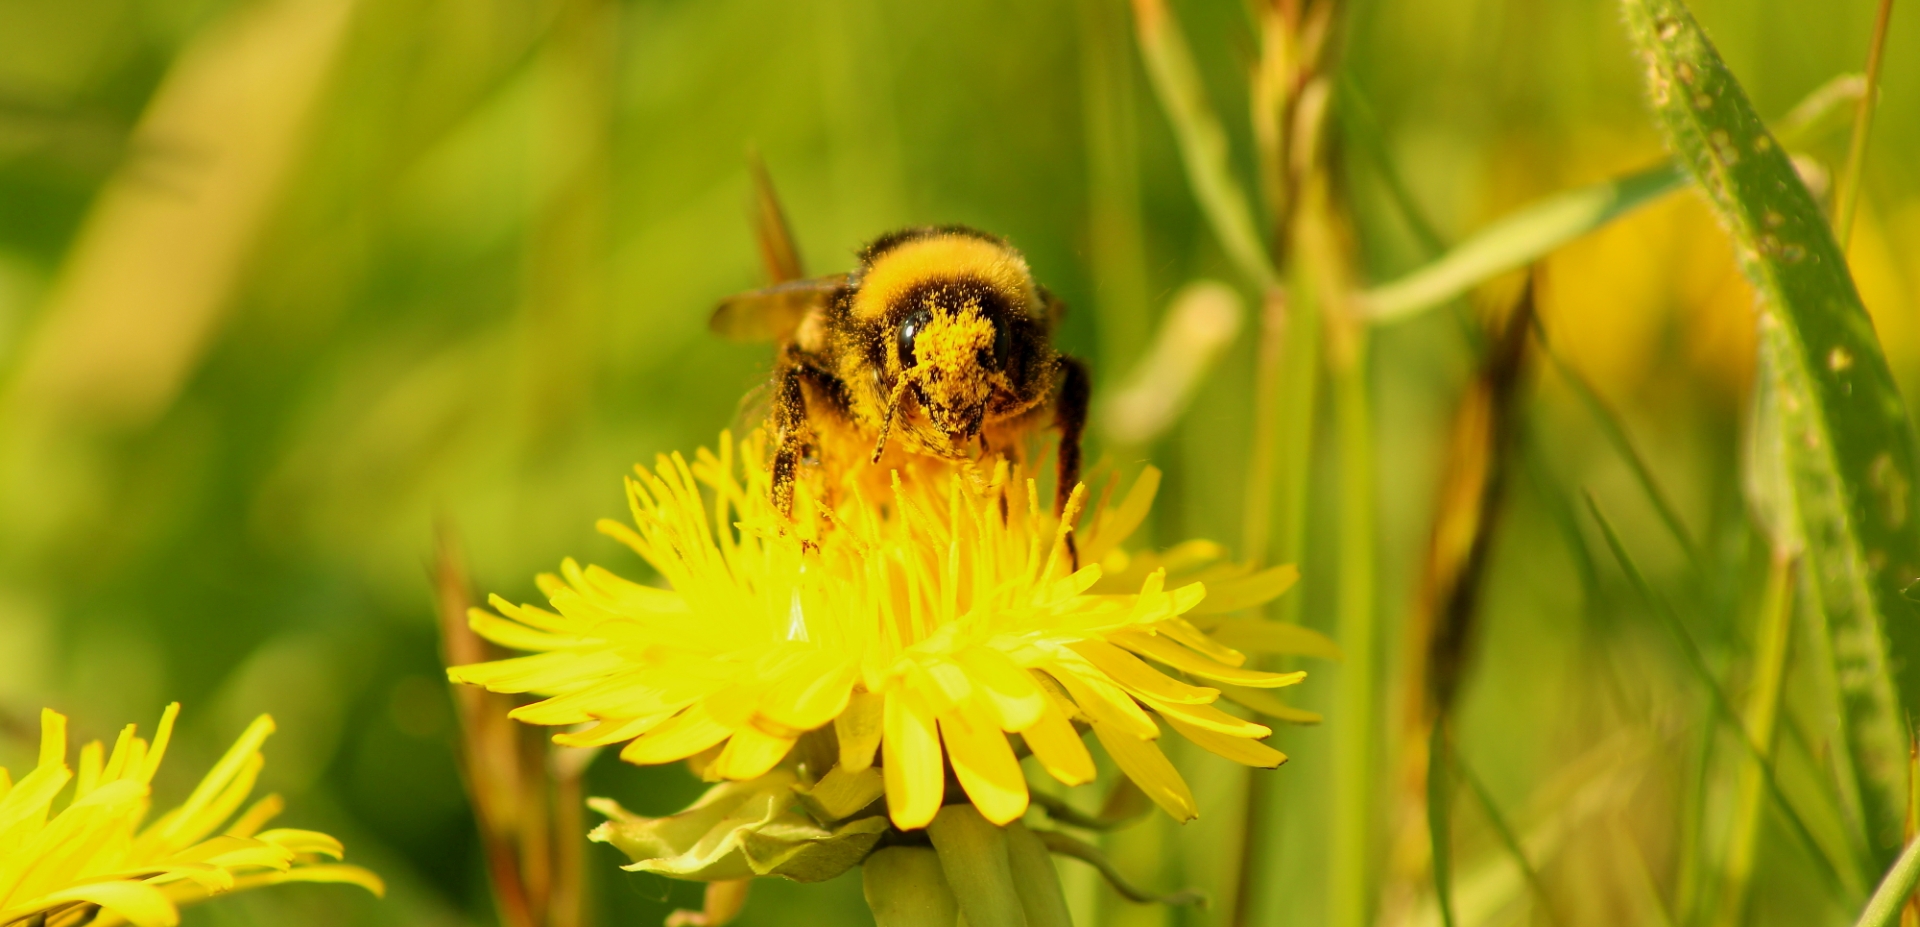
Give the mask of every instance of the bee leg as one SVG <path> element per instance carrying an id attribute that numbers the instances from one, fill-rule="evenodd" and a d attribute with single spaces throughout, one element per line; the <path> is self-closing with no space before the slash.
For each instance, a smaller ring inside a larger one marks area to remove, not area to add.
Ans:
<path id="1" fill-rule="evenodd" d="M 801 380 L 801 367 L 784 363 L 776 375 L 772 416 L 775 427 L 775 450 L 771 473 L 771 489 L 773 505 L 781 514 L 790 518 L 793 510 L 798 463 L 808 444 L 808 433 L 806 399 Z"/>
<path id="2" fill-rule="evenodd" d="M 1063 376 L 1055 402 L 1054 419 L 1060 434 L 1058 453 L 1055 508 L 1057 514 L 1064 515 L 1066 506 L 1074 489 L 1079 482 L 1082 452 L 1081 442 L 1088 415 L 1090 396 L 1090 376 L 1084 361 L 1063 355 L 1060 360 Z M 1071 568 L 1077 570 L 1080 565 L 1074 534 L 1069 530 L 1066 541 Z"/>
<path id="3" fill-rule="evenodd" d="M 1072 491 L 1079 481 L 1082 458 L 1081 442 L 1089 411 L 1090 379 L 1085 362 L 1063 355 L 1059 360 L 1063 376 L 1055 401 L 1054 424 L 1060 434 L 1058 451 L 1055 513 L 1062 513 Z"/>

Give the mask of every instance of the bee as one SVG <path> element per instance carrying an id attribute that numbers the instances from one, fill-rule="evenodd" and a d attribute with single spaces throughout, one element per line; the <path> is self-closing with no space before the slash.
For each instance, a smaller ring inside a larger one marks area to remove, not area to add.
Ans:
<path id="1" fill-rule="evenodd" d="M 772 500 L 782 513 L 791 516 L 799 465 L 810 459 L 835 468 L 904 463 L 907 454 L 954 461 L 1000 454 L 1018 458 L 1020 441 L 1040 427 L 1058 429 L 1056 512 L 1078 480 L 1090 389 L 1087 367 L 1051 346 L 1065 306 L 1036 282 L 1023 256 L 1004 239 L 966 226 L 913 227 L 883 235 L 862 249 L 852 272 L 807 279 L 789 279 L 721 301 L 710 320 L 713 331 L 736 340 L 772 340 L 777 346 L 770 419 Z M 760 223 L 762 251 L 776 278 L 800 274 L 776 207 L 764 197 Z"/>

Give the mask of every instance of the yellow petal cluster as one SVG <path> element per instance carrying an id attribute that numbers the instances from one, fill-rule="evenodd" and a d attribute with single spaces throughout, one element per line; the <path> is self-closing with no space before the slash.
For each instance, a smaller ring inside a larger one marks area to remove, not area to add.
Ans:
<path id="1" fill-rule="evenodd" d="M 123 728 L 110 756 L 96 740 L 80 750 L 77 776 L 67 765 L 66 717 L 50 710 L 43 711 L 39 764 L 16 783 L 0 768 L 0 925 L 28 923 L 53 927 L 131 923 L 143 927 L 170 927 L 178 922 L 177 905 L 233 890 L 291 881 L 352 883 L 382 894 L 380 879 L 362 868 L 321 862 L 322 857 L 341 858 L 340 843 L 322 832 L 261 828 L 282 809 L 278 796 L 266 796 L 235 816 L 250 793 L 263 762 L 259 749 L 274 727 L 264 714 L 252 724 L 184 802 L 142 829 L 150 804 L 149 785 L 165 753 L 178 710 L 177 703 L 166 708 L 151 743 L 137 736 L 134 724 Z M 71 783 L 74 796 L 56 816 L 51 806 Z"/>
<path id="2" fill-rule="evenodd" d="M 622 759 L 644 765 L 701 756 L 708 778 L 746 780 L 768 773 L 810 731 L 832 732 L 841 776 L 880 766 L 889 815 L 900 829 L 924 828 L 945 803 L 948 772 L 985 818 L 1003 824 L 1021 817 L 1029 800 L 1019 756 L 1029 751 L 1040 768 L 1070 786 L 1092 780 L 1096 768 L 1081 735 L 1089 728 L 1117 765 L 1170 813 L 1184 821 L 1197 813 L 1189 789 L 1157 744 L 1165 726 L 1229 760 L 1270 768 L 1286 758 L 1261 742 L 1271 729 L 1218 709 L 1218 686 L 1270 688 L 1294 684 L 1305 674 L 1260 672 L 1183 618 L 1208 592 L 1199 582 L 1167 589 L 1166 569 L 1141 570 L 1125 592 L 1108 591 L 1107 568 L 1153 564 L 1118 548 L 1149 510 L 1158 474 L 1144 475 L 1116 506 L 1084 506 L 1085 487 L 1076 488 L 1063 520 L 1014 466 L 950 467 L 894 475 L 891 493 L 827 492 L 801 481 L 791 522 L 772 508 L 760 434 L 737 449 L 723 433 L 718 454 L 702 449 L 691 464 L 677 453 L 627 479 L 634 526 L 603 520 L 601 530 L 631 547 L 659 574 L 659 585 L 645 585 L 570 560 L 538 581 L 552 608 L 491 599 L 496 612 L 474 610 L 472 628 L 498 644 L 534 655 L 450 669 L 454 681 L 546 697 L 512 713 L 529 724 L 574 726 L 554 739 L 573 746 L 624 744 Z M 1283 590 L 1291 570 L 1240 576 L 1215 590 L 1244 608 Z"/>

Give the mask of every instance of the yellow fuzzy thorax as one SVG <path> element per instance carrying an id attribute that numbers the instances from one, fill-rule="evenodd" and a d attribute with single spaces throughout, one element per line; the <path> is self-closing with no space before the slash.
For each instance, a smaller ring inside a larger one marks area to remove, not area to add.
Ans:
<path id="1" fill-rule="evenodd" d="M 958 233 L 943 233 L 905 242 L 885 252 L 865 271 L 851 308 L 856 319 L 873 320 L 884 318 L 890 307 L 908 290 L 933 278 L 976 278 L 1010 297 L 1017 310 L 1030 315 L 1038 299 L 1028 266 L 1020 254 L 1000 243 Z"/>

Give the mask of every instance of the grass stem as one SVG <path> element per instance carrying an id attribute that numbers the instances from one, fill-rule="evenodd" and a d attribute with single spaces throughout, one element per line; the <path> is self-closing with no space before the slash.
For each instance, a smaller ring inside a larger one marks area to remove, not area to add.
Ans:
<path id="1" fill-rule="evenodd" d="M 1337 438 L 1341 458 L 1339 567 L 1337 579 L 1337 638 L 1347 657 L 1340 673 L 1338 691 L 1340 720 L 1334 727 L 1334 791 L 1330 843 L 1331 860 L 1329 920 L 1334 927 L 1361 927 L 1369 922 L 1373 864 L 1376 623 L 1375 599 L 1374 460 L 1371 407 L 1367 392 L 1366 328 L 1348 321 L 1340 338 L 1345 343 L 1336 351 L 1332 374 Z"/>
<path id="2" fill-rule="evenodd" d="M 1856 102 L 1856 109 L 1845 166 L 1836 191 L 1834 229 L 1838 243 L 1844 254 L 1848 245 L 1860 193 L 1866 148 L 1875 110 L 1886 41 L 1888 33 L 1892 0 L 1879 0 L 1865 77 L 1865 90 Z"/>
<path id="3" fill-rule="evenodd" d="M 1138 39 L 1151 84 L 1169 120 L 1195 198 L 1230 261 L 1260 293 L 1277 285 L 1278 275 L 1264 248 L 1245 189 L 1231 169 L 1227 136 L 1205 95 L 1192 53 L 1163 0 L 1134 0 Z"/>
<path id="4" fill-rule="evenodd" d="M 1854 927 L 1889 927 L 1897 922 L 1907 897 L 1920 881 L 1920 839 L 1910 840 L 1879 884 Z"/>
<path id="5" fill-rule="evenodd" d="M 1791 634 L 1794 564 L 1792 557 L 1776 556 L 1771 560 L 1759 614 L 1759 645 L 1755 658 L 1754 679 L 1747 699 L 1745 733 L 1758 748 L 1759 756 L 1746 758 L 1740 767 L 1735 808 L 1724 864 L 1718 923 L 1722 927 L 1737 927 L 1741 924 L 1758 845 L 1765 788 L 1762 764 L 1770 762 L 1775 745 L 1783 679 Z"/>
<path id="6" fill-rule="evenodd" d="M 1763 752 L 1747 734 L 1744 722 L 1711 672 L 1703 655 L 1680 619 L 1663 600 L 1657 596 L 1628 553 L 1613 527 L 1589 491 L 1586 499 L 1590 512 L 1599 525 L 1611 551 L 1648 609 L 1667 627 L 1678 645 L 1684 660 L 1719 716 L 1735 730 L 1737 740 L 1758 768 L 1770 796 L 1811 858 L 1820 865 L 1814 867 L 1835 897 L 1856 897 L 1860 890 L 1859 875 L 1866 867 L 1857 859 L 1836 860 L 1827 855 L 1827 848 L 1814 837 L 1804 818 L 1786 797 Z"/>

